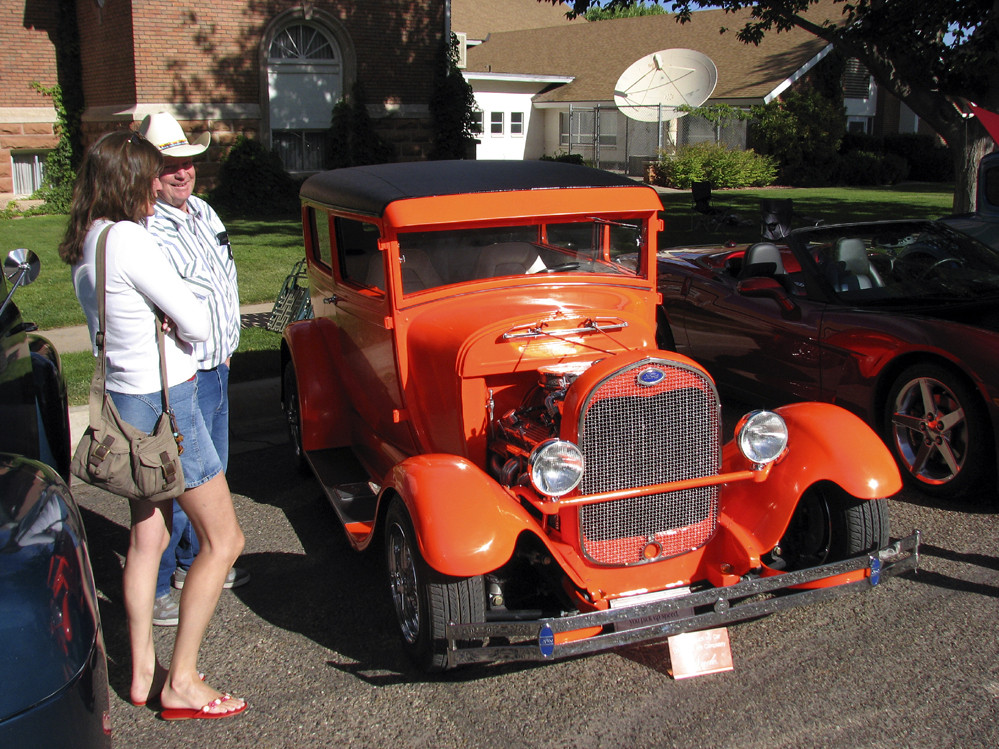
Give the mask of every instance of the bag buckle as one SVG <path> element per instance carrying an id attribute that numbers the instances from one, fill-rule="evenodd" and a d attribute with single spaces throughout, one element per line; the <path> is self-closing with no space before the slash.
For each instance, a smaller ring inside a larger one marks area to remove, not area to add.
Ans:
<path id="1" fill-rule="evenodd" d="M 89 462 L 95 466 L 100 464 L 107 457 L 110 452 L 110 448 L 116 438 L 113 435 L 107 434 L 94 449 L 90 457 Z"/>

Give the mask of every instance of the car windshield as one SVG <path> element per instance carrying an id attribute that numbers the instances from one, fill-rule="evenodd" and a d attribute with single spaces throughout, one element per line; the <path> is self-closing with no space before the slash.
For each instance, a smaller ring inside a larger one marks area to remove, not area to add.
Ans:
<path id="1" fill-rule="evenodd" d="M 797 230 L 791 234 L 792 246 L 803 263 L 812 264 L 839 297 L 846 301 L 868 303 L 975 299 L 999 294 L 999 254 L 975 239 L 936 222 L 888 222 L 879 224 L 856 224 Z"/>
<path id="2" fill-rule="evenodd" d="M 636 277 L 646 272 L 638 261 L 646 244 L 642 220 L 614 221 L 590 218 L 581 221 L 521 224 L 499 227 L 470 228 L 402 233 L 398 235 L 404 294 L 436 287 L 498 277 L 512 277 L 535 274 L 581 273 Z"/>

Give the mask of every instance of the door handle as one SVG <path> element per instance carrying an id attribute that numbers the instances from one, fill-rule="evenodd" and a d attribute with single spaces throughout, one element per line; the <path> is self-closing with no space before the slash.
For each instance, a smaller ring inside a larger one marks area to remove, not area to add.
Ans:
<path id="1" fill-rule="evenodd" d="M 324 304 L 331 304 L 335 305 L 338 301 L 338 297 L 336 295 L 332 295 L 322 299 Z"/>

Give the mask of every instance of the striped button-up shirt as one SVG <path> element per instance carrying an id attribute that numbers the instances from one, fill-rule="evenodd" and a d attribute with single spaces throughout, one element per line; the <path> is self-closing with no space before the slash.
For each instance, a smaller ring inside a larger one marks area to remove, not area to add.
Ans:
<path id="1" fill-rule="evenodd" d="M 188 212 L 178 209 L 160 200 L 156 202 L 154 215 L 149 219 L 148 229 L 156 238 L 165 255 L 183 278 L 196 296 L 207 300 L 211 318 L 211 334 L 207 341 L 195 344 L 195 352 L 202 370 L 212 369 L 227 360 L 238 347 L 240 331 L 240 315 L 236 268 L 225 228 L 215 211 L 203 200 L 191 195 L 187 202 Z"/>

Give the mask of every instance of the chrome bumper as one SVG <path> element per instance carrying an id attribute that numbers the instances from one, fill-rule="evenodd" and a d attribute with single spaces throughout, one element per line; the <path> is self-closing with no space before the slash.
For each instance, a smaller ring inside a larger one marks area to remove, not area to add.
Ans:
<path id="1" fill-rule="evenodd" d="M 674 598 L 615 609 L 538 620 L 448 624 L 445 629 L 448 645 L 448 667 L 477 662 L 528 660 L 554 660 L 667 637 L 685 632 L 708 629 L 794 607 L 823 601 L 876 586 L 884 576 L 893 576 L 918 568 L 920 531 L 916 531 L 877 552 L 830 564 L 772 576 L 748 579 L 731 586 L 700 591 Z M 796 589 L 792 587 L 863 569 L 868 570 L 868 578 L 851 583 L 812 589 Z M 562 644 L 555 644 L 555 633 L 603 626 L 604 631 L 588 638 Z M 459 647 L 459 642 L 500 638 L 528 641 L 524 643 Z M 756 597 L 780 592 L 775 597 Z M 625 628 L 615 632 L 614 625 Z"/>

